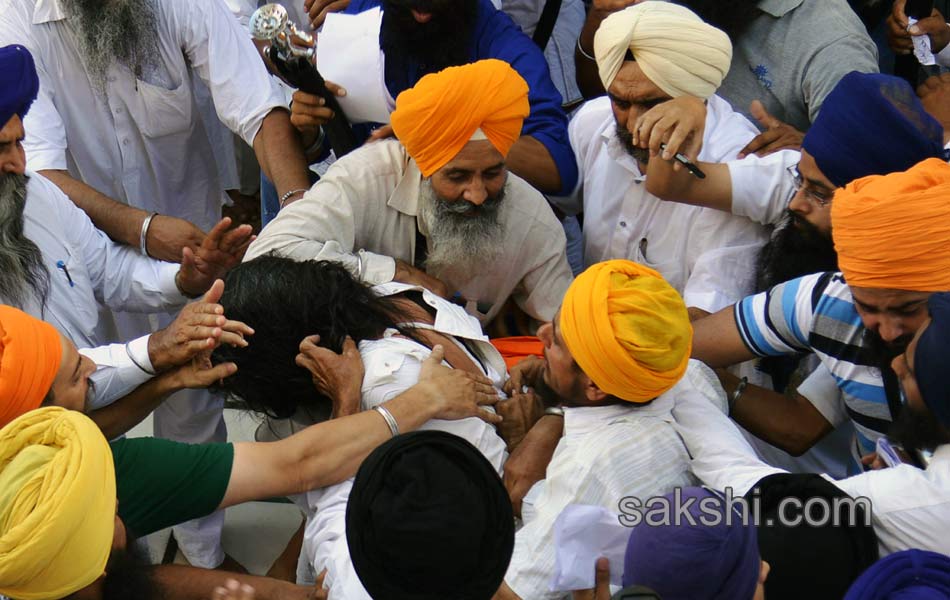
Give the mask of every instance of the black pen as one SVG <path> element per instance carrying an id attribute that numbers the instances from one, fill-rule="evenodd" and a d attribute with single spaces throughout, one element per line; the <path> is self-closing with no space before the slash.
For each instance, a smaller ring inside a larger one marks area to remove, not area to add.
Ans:
<path id="1" fill-rule="evenodd" d="M 681 153 L 676 153 L 673 158 L 678 162 L 685 166 L 691 174 L 700 179 L 705 179 L 706 175 L 698 166 L 689 160 L 686 156 Z M 666 149 L 666 144 L 661 143 L 660 147 L 664 152 Z"/>
<path id="2" fill-rule="evenodd" d="M 64 273 L 67 278 L 70 287 L 74 287 L 74 283 L 69 273 L 64 261 L 61 260 L 57 262 L 57 268 L 61 269 Z"/>

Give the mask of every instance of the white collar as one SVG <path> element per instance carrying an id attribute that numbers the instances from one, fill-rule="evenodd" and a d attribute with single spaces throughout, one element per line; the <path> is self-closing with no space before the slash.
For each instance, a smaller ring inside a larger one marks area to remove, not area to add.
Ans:
<path id="1" fill-rule="evenodd" d="M 32 22 L 34 25 L 57 21 L 66 20 L 66 14 L 59 0 L 36 0 Z"/>
<path id="2" fill-rule="evenodd" d="M 436 311 L 433 327 L 436 331 L 462 338 L 488 342 L 490 340 L 484 334 L 480 324 L 477 319 L 465 311 L 464 308 L 440 297 L 428 290 L 420 286 L 393 281 L 373 286 L 373 290 L 378 296 L 386 297 L 413 290 L 422 292 L 423 300 Z"/>
<path id="3" fill-rule="evenodd" d="M 673 419 L 672 415 L 673 401 L 672 397 L 667 393 L 660 396 L 648 404 L 622 403 L 605 406 L 571 407 L 564 407 L 565 422 L 564 427 L 564 436 L 581 435 L 599 430 L 604 426 L 618 420 L 635 420 L 642 417 L 653 417 L 672 423 Z"/>

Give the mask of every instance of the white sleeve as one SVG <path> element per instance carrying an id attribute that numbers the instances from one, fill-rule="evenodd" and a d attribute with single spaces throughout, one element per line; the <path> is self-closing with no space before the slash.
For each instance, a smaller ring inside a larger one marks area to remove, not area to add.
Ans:
<path id="1" fill-rule="evenodd" d="M 935 59 L 938 64 L 946 67 L 950 68 L 950 43 L 945 48 L 935 55 Z M 950 28 L 950 23 L 948 23 L 946 27 Z"/>
<path id="2" fill-rule="evenodd" d="M 841 391 L 835 379 L 824 364 L 820 363 L 816 369 L 798 386 L 797 392 L 810 401 L 813 405 L 832 426 L 836 427 L 851 420 L 846 410 Z"/>
<path id="3" fill-rule="evenodd" d="M 722 399 L 725 395 L 710 384 L 707 376 L 701 373 L 703 366 L 692 360 L 686 376 L 673 390 L 675 401 L 673 412 L 677 430 L 683 439 L 692 458 L 691 467 L 696 477 L 711 488 L 721 491 L 731 487 L 735 496 L 742 496 L 760 480 L 768 475 L 787 472 L 768 465 L 760 460 L 751 446 L 736 426 L 725 413 Z"/>
<path id="4" fill-rule="evenodd" d="M 191 0 L 166 0 L 164 4 L 180 37 L 181 45 L 196 72 L 210 90 L 218 117 L 231 130 L 252 147 L 265 117 L 276 108 L 286 108 L 282 94 L 274 83 L 248 34 L 222 0 L 206 0 L 199 2 Z"/>
<path id="5" fill-rule="evenodd" d="M 90 379 L 95 391 L 94 396 L 88 408 L 94 410 L 107 406 L 130 393 L 136 388 L 154 377 L 143 369 L 153 369 L 148 354 L 147 346 L 149 335 L 130 341 L 127 348 L 125 344 L 114 344 L 92 348 L 79 349 L 79 353 L 89 358 L 97 365 L 97 369 L 92 375 Z"/>
<path id="6" fill-rule="evenodd" d="M 732 183 L 732 213 L 765 225 L 775 224 L 780 221 L 794 192 L 794 183 L 787 171 L 790 166 L 797 165 L 800 159 L 800 152 L 793 150 L 783 150 L 761 158 L 752 154 L 743 159 L 727 162 Z"/>

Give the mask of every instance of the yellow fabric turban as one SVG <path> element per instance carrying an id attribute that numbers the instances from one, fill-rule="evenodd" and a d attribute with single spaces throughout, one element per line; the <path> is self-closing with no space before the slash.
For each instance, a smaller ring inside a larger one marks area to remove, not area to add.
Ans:
<path id="1" fill-rule="evenodd" d="M 448 68 L 438 73 L 425 76 L 412 88 L 398 95 L 395 111 L 391 114 L 391 124 L 395 134 L 415 161 L 425 177 L 429 177 L 452 160 L 480 129 L 496 149 L 506 158 L 511 147 L 520 136 L 524 120 L 530 112 L 527 83 L 508 63 L 494 58 L 461 66 Z"/>
<path id="2" fill-rule="evenodd" d="M 669 2 L 646 1 L 609 15 L 601 24 L 595 35 L 594 50 L 602 83 L 607 90 L 617 75 L 629 49 L 647 78 L 667 94 L 674 98 L 686 95 L 706 99 L 716 92 L 729 70 L 732 57 L 732 44 L 724 32 L 704 22 L 689 9 Z"/>
<path id="3" fill-rule="evenodd" d="M 103 574 L 111 551 L 116 511 L 116 489 L 114 465 L 110 446 L 96 425 L 83 414 L 57 407 L 47 407 L 27 413 L 0 430 L 0 593 L 21 600 L 49 600 L 62 598 L 92 583 Z"/>
<path id="4" fill-rule="evenodd" d="M 62 358 L 62 348 L 59 334 L 53 326 L 12 307 L 0 305 L 0 428 L 25 412 L 39 407 L 46 396 L 59 369 Z"/>
<path id="5" fill-rule="evenodd" d="M 905 172 L 879 176 L 871 176 L 856 180 L 837 192 L 832 202 L 832 231 L 840 268 L 850 286 L 926 292 L 950 292 L 950 165 L 939 159 L 933 158 L 924 161 Z"/>
<path id="6" fill-rule="evenodd" d="M 559 324 L 564 341 L 577 364 L 602 391 L 624 400 L 640 403 L 649 401 L 672 388 L 685 372 L 691 352 L 692 330 L 685 304 L 679 294 L 654 270 L 628 260 L 613 260 L 594 265 L 575 279 L 566 294 L 561 308 Z"/>

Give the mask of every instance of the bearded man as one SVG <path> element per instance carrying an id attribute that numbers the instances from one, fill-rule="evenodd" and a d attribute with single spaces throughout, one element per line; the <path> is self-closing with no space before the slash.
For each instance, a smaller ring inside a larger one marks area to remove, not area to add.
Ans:
<path id="1" fill-rule="evenodd" d="M 709 106 L 701 156 L 734 156 L 756 133 L 754 126 L 714 94 L 729 66 L 732 47 L 725 33 L 706 24 L 686 8 L 664 2 L 645 2 L 610 15 L 600 26 L 595 45 L 600 74 L 609 96 L 589 102 L 574 115 L 569 128 L 570 138 L 581 169 L 580 182 L 570 196 L 551 200 L 568 214 L 584 213 L 584 261 L 587 265 L 621 257 L 653 267 L 684 297 L 693 317 L 716 311 L 740 298 L 751 289 L 756 251 L 766 240 L 764 229 L 751 221 L 707 209 L 665 203 L 648 192 L 643 182 L 649 179 L 650 152 L 634 144 L 635 123 L 647 110 L 678 97 L 691 96 L 706 100 Z"/>
<path id="2" fill-rule="evenodd" d="M 161 259 L 181 261 L 183 247 L 197 248 L 218 219 L 225 196 L 208 136 L 201 122 L 192 83 L 195 74 L 209 87 L 220 120 L 255 148 L 259 160 L 281 194 L 300 195 L 309 185 L 303 153 L 281 98 L 257 56 L 255 48 L 221 0 L 194 2 L 186 0 L 52 0 L 11 0 L 0 10 L 0 44 L 18 43 L 33 52 L 40 81 L 39 95 L 24 125 L 30 136 L 24 140 L 29 169 L 51 180 L 109 236 Z M 155 414 L 156 433 L 182 441 L 199 442 L 224 439 L 223 400 L 202 392 L 181 393 L 163 404 Z M 175 534 L 188 559 L 205 568 L 219 565 L 225 556 L 217 541 L 223 514 L 215 525 Z M 152 323 L 125 316 L 123 338 L 145 333 Z M 160 314 L 159 325 L 169 322 L 172 315 Z"/>
<path id="3" fill-rule="evenodd" d="M 273 251 L 298 260 L 334 260 L 342 263 L 363 282 L 373 285 L 394 281 L 419 285 L 460 303 L 484 324 L 491 321 L 510 297 L 530 316 L 541 321 L 552 318 L 572 278 L 566 259 L 564 232 L 542 195 L 517 176 L 508 172 L 506 158 L 517 138 L 529 109 L 527 84 L 513 68 L 499 60 L 485 60 L 426 76 L 416 86 L 400 95 L 391 119 L 398 140 L 386 140 L 365 146 L 337 161 L 303 198 L 286 207 L 249 248 L 245 261 Z"/>

